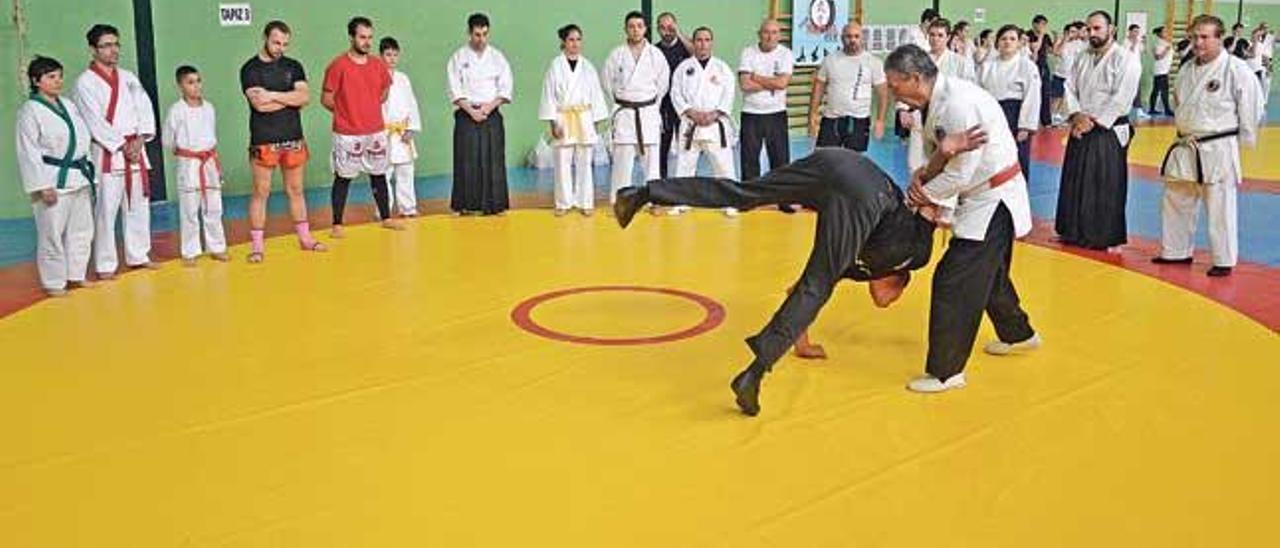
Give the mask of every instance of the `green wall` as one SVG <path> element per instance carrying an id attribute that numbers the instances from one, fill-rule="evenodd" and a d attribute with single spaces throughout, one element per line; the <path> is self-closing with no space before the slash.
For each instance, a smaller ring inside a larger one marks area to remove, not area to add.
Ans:
<path id="1" fill-rule="evenodd" d="M 558 50 L 554 29 L 571 21 L 584 28 L 588 56 L 599 66 L 607 52 L 622 40 L 622 18 L 626 11 L 639 8 L 639 0 L 594 0 L 588 4 L 569 0 L 468 2 L 436 0 L 378 0 L 361 13 L 375 20 L 377 36 L 394 35 L 404 47 L 401 68 L 412 77 L 426 127 L 420 142 L 419 175 L 447 173 L 451 168 L 451 107 L 446 103 L 444 69 L 448 56 L 465 41 L 465 16 L 477 8 L 491 16 L 493 43 L 507 54 L 515 74 L 515 103 L 504 110 L 508 131 L 508 164 L 519 165 L 545 127 L 536 120 L 536 104 L 545 67 Z M 327 162 L 330 115 L 318 105 L 319 84 L 326 63 L 346 48 L 345 22 L 354 13 L 351 4 L 316 0 L 263 0 L 252 2 L 255 23 L 249 27 L 219 27 L 216 16 L 217 0 L 153 0 L 161 115 L 177 97 L 171 73 L 178 64 L 193 64 L 204 72 L 206 95 L 218 109 L 220 138 L 229 195 L 248 192 L 248 169 L 243 153 L 247 139 L 247 109 L 238 88 L 238 67 L 260 47 L 260 29 L 267 20 L 281 18 L 295 29 L 290 54 L 303 63 L 313 82 L 314 100 L 303 117 L 316 157 L 309 169 L 308 185 L 328 185 Z M 28 24 L 27 52 L 54 56 L 67 65 L 70 79 L 82 71 L 89 58 L 83 35 L 92 22 L 110 22 L 122 30 L 124 67 L 137 67 L 131 0 L 22 0 Z M 716 53 L 735 67 L 741 47 L 750 44 L 768 3 L 764 0 L 653 0 L 654 13 L 674 11 L 686 33 L 703 24 L 716 30 Z M 1111 8 L 1111 2 L 1068 0 L 1040 5 L 1012 0 L 943 0 L 943 13 L 954 19 L 972 19 L 973 8 L 986 8 L 989 27 L 1005 21 L 1028 22 L 1033 13 L 1045 13 L 1056 27 L 1097 7 Z M 0 72 L 0 127 L 12 128 L 14 112 L 24 96 L 11 3 L 5 1 L 0 29 L 0 55 L 11 68 Z M 18 184 L 12 140 L 0 146 L 0 170 L 10 174 L 8 184 L 0 185 L 0 218 L 29 216 L 29 205 Z M 868 24 L 914 22 L 929 0 L 866 0 Z M 1280 22 L 1280 6 L 1248 4 L 1245 22 L 1260 20 Z M 1123 1 L 1123 10 L 1147 10 L 1153 19 L 1163 18 L 1163 0 Z M 1235 7 L 1219 4 L 1218 11 L 1233 20 Z"/>

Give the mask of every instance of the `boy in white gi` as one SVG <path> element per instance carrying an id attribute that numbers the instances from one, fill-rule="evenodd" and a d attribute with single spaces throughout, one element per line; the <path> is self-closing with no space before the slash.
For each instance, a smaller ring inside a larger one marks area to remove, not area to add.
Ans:
<path id="1" fill-rule="evenodd" d="M 390 166 L 387 173 L 388 180 L 392 187 L 393 206 L 403 217 L 414 217 L 418 216 L 414 166 L 418 153 L 413 139 L 422 131 L 419 109 L 409 77 L 404 72 L 396 70 L 401 50 L 398 41 L 390 36 L 380 39 L 379 50 L 383 61 L 392 72 L 392 81 L 387 98 L 382 107 L 384 120 L 389 138 L 389 156 Z"/>
<path id="2" fill-rule="evenodd" d="M 176 172 L 180 223 L 181 255 L 184 266 L 195 266 L 197 257 L 207 250 L 216 261 L 228 261 L 226 241 L 222 220 L 222 178 L 220 162 L 217 154 L 216 117 L 214 106 L 203 98 L 201 75 L 193 66 L 183 65 L 176 70 L 175 76 L 182 97 L 167 110 L 164 125 L 165 145 L 172 150 L 176 158 Z M 202 227 L 204 236 L 204 247 L 201 242 Z"/>

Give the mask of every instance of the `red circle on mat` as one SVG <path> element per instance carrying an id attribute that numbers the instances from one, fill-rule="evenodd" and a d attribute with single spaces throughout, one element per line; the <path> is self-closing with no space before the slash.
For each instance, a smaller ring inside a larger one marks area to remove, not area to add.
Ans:
<path id="1" fill-rule="evenodd" d="M 535 296 L 518 304 L 511 312 L 511 320 L 522 329 L 539 336 L 558 341 L 589 345 L 610 346 L 642 345 L 664 343 L 694 337 L 712 330 L 723 322 L 725 315 L 724 307 L 710 298 L 690 292 L 667 288 L 635 286 L 593 286 L 560 290 Z M 692 301 L 701 306 L 706 314 L 701 322 L 687 329 L 657 336 L 628 338 L 604 338 L 574 335 L 553 330 L 536 323 L 531 316 L 533 309 L 548 301 L 566 296 L 599 292 L 629 292 L 654 293 L 679 297 Z"/>

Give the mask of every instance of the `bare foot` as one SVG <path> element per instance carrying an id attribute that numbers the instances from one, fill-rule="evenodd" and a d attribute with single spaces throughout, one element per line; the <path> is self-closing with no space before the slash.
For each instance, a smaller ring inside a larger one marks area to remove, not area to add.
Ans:
<path id="1" fill-rule="evenodd" d="M 304 251 L 321 252 L 325 252 L 329 250 L 326 245 L 318 241 L 315 241 L 308 245 L 303 243 L 302 248 Z"/>
<path id="2" fill-rule="evenodd" d="M 219 253 L 213 253 L 209 256 L 213 259 L 220 262 L 225 262 L 229 261 L 229 255 L 225 252 L 221 252 Z"/>
<path id="3" fill-rule="evenodd" d="M 64 297 L 68 295 L 67 289 L 46 289 L 45 292 L 48 297 L 53 298 L 57 298 Z"/>
<path id="4" fill-rule="evenodd" d="M 345 233 L 344 229 L 342 225 L 332 225 L 330 233 L 331 237 L 335 239 L 341 239 L 345 237 Z"/>
<path id="5" fill-rule="evenodd" d="M 405 230 L 405 226 L 399 221 L 394 219 L 386 219 L 381 222 L 381 227 L 385 229 L 396 231 L 401 231 Z"/>
<path id="6" fill-rule="evenodd" d="M 84 289 L 93 288 L 96 284 L 95 282 L 85 279 L 87 280 L 77 280 L 68 282 L 68 286 L 74 288 L 79 288 Z"/>
<path id="7" fill-rule="evenodd" d="M 580 210 L 582 216 L 587 217 L 592 217 L 594 213 L 594 209 L 582 209 L 584 210 Z"/>
<path id="8" fill-rule="evenodd" d="M 816 344 L 812 344 L 808 345 L 796 345 L 794 353 L 798 357 L 802 359 L 827 359 L 827 355 L 824 348 L 820 345 Z"/>
<path id="9" fill-rule="evenodd" d="M 183 258 L 182 263 L 184 267 L 193 267 L 197 266 L 197 258 Z"/>
<path id="10" fill-rule="evenodd" d="M 115 272 L 99 272 L 98 275 L 99 280 L 106 281 L 111 281 L 116 279 L 117 275 Z"/>
<path id="11" fill-rule="evenodd" d="M 247 257 L 247 262 L 254 264 L 262 263 L 264 260 L 264 253 L 255 251 L 250 253 Z"/>

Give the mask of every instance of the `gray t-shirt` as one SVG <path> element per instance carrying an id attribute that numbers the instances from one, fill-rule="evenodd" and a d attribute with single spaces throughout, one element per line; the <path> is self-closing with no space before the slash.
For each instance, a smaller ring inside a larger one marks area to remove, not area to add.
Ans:
<path id="1" fill-rule="evenodd" d="M 840 50 L 825 57 L 816 77 L 826 83 L 825 102 L 822 111 L 823 117 L 832 118 L 851 116 L 857 118 L 869 118 L 871 113 L 873 86 L 886 83 L 882 61 L 867 51 L 851 56 Z"/>

